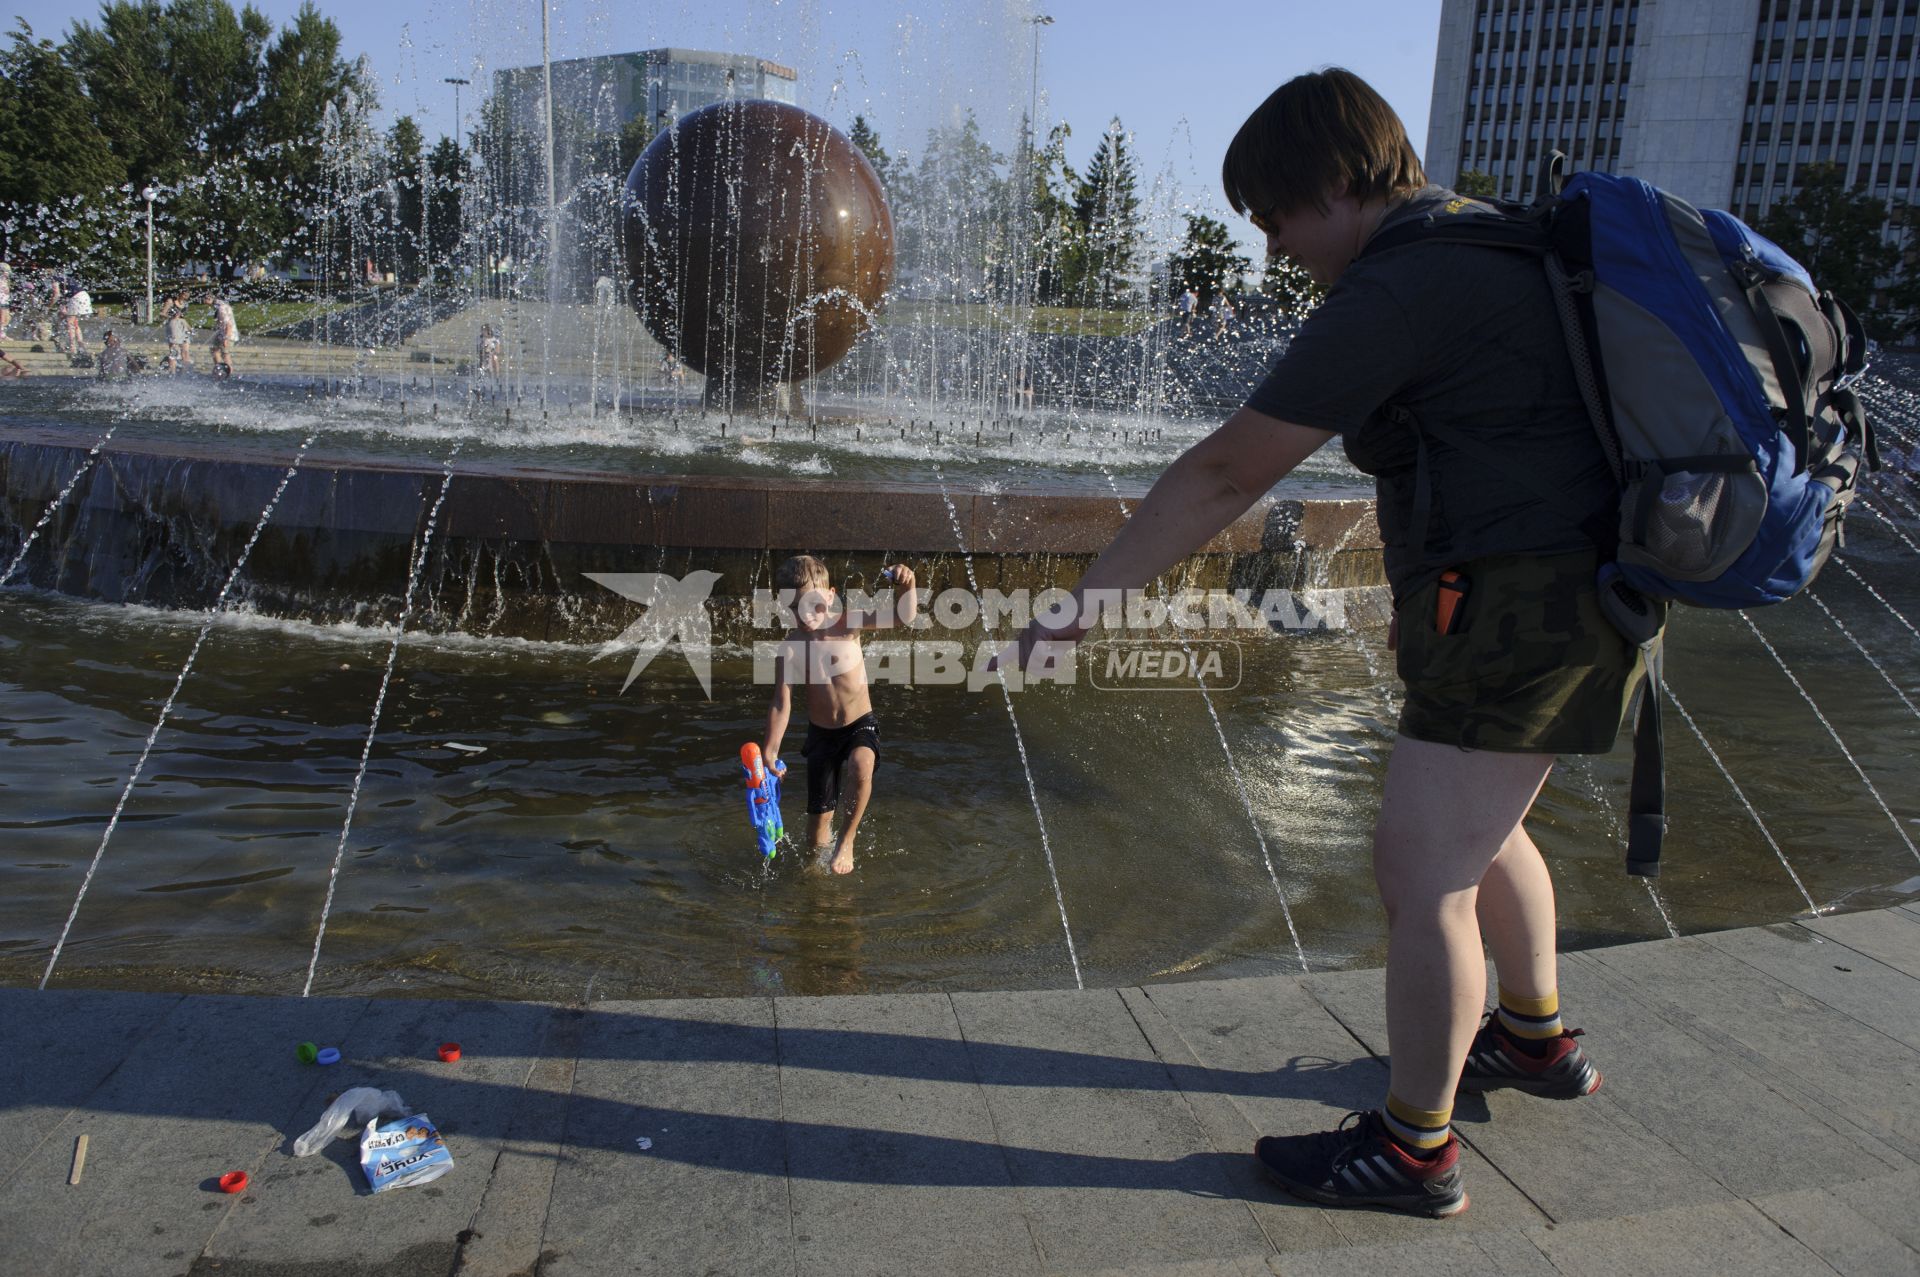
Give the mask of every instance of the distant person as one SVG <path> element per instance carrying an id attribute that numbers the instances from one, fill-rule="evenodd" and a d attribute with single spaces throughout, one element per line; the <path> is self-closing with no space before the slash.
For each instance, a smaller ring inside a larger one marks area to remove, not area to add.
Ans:
<path id="1" fill-rule="evenodd" d="M 0 260 L 0 339 L 5 339 L 7 335 L 6 331 L 11 322 L 12 316 L 11 308 L 12 304 L 12 272 L 9 264 Z"/>
<path id="2" fill-rule="evenodd" d="M 658 364 L 663 383 L 677 389 L 684 384 L 686 375 L 684 364 L 670 352 L 663 350 Z"/>
<path id="3" fill-rule="evenodd" d="M 102 381 L 130 376 L 129 356 L 123 343 L 116 331 L 107 329 L 102 338 L 102 348 L 97 360 L 97 378 Z"/>
<path id="4" fill-rule="evenodd" d="M 1199 307 L 1199 299 L 1195 290 L 1189 286 L 1176 301 L 1176 311 L 1182 322 L 1181 334 L 1183 338 L 1190 336 L 1193 317 Z"/>
<path id="5" fill-rule="evenodd" d="M 163 308 L 164 335 L 168 348 L 164 366 L 168 374 L 176 374 L 184 367 L 191 367 L 190 342 L 191 330 L 187 320 L 188 294 L 183 290 L 165 301 Z"/>
<path id="6" fill-rule="evenodd" d="M 782 603 L 790 601 L 797 624 L 783 642 L 774 669 L 775 685 L 762 752 L 769 768 L 776 762 L 790 718 L 793 682 L 804 683 L 809 725 L 801 751 L 807 762 L 808 838 L 815 865 L 845 875 L 854 869 L 854 839 L 871 794 L 879 744 L 878 724 L 872 705 L 858 630 L 911 623 L 918 613 L 914 573 L 902 563 L 886 570 L 897 596 L 893 606 L 861 617 L 841 608 L 823 561 L 802 554 L 786 560 L 774 575 Z M 832 821 L 843 800 L 848 814 L 837 841 L 832 840 Z"/>
<path id="7" fill-rule="evenodd" d="M 489 324 L 482 326 L 476 345 L 476 352 L 479 370 L 485 375 L 498 379 L 502 373 L 502 341 Z"/>
<path id="8" fill-rule="evenodd" d="M 1236 316 L 1236 311 L 1229 294 L 1223 290 L 1218 296 L 1215 307 L 1218 324 L 1217 331 L 1220 336 L 1228 335 L 1233 321 Z"/>
<path id="9" fill-rule="evenodd" d="M 17 379 L 29 376 L 29 372 L 23 365 L 9 357 L 4 350 L 0 350 L 0 379 Z"/>
<path id="10" fill-rule="evenodd" d="M 237 375 L 232 360 L 232 348 L 239 340 L 237 321 L 231 305 L 225 295 L 217 296 L 213 302 L 214 316 L 212 338 L 210 347 L 213 361 L 213 376 L 218 379 L 232 379 Z"/>
<path id="11" fill-rule="evenodd" d="M 64 319 L 68 354 L 84 353 L 88 350 L 82 330 L 82 320 L 94 314 L 90 295 L 84 287 L 77 286 L 62 300 L 61 313 Z"/>

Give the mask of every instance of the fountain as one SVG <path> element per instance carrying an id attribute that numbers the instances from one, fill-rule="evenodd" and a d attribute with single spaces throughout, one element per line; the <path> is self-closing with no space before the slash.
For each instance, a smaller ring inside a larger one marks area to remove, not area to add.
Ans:
<path id="1" fill-rule="evenodd" d="M 635 304 L 653 338 L 706 378 L 706 403 L 730 411 L 794 410 L 776 396 L 774 388 L 801 381 L 839 362 L 853 347 L 894 280 L 892 213 L 870 164 L 839 130 L 800 108 L 778 102 L 750 100 L 709 105 L 676 121 L 640 155 L 627 182 L 624 242 Z"/>
<path id="2" fill-rule="evenodd" d="M 1039 686 L 992 698 L 923 685 L 880 691 L 889 758 L 856 884 L 824 883 L 750 857 L 731 785 L 733 750 L 765 721 L 750 643 L 771 637 L 741 603 L 788 553 L 812 551 L 849 587 L 906 557 L 933 592 L 1071 585 L 1163 466 L 1204 434 L 1283 333 L 1190 351 L 1145 302 L 1135 331 L 1046 330 L 1030 313 L 969 298 L 985 281 L 941 258 L 993 216 L 964 203 L 917 207 L 821 117 L 782 103 L 731 101 L 685 114 L 642 152 L 620 188 L 577 187 L 567 236 L 525 233 L 507 273 L 463 277 L 446 261 L 422 288 L 379 300 L 380 329 L 317 320 L 298 340 L 242 348 L 242 383 L 34 381 L 0 399 L 1 824 L 20 850 L 0 875 L 0 978 L 327 993 L 396 990 L 550 996 L 1080 985 L 1372 964 L 1381 956 L 1365 851 L 1395 710 L 1370 485 L 1329 449 L 1160 585 L 1337 594 L 1351 625 L 1343 633 L 1243 633 L 1244 678 L 1174 696 Z M 1597 759 L 1543 793 L 1539 838 L 1560 863 L 1570 939 L 1591 944 L 1882 901 L 1912 870 L 1912 800 L 1898 752 L 1914 725 L 1913 493 L 1890 474 L 1814 608 L 1782 608 L 1763 636 L 1686 617 L 1674 636 L 1675 702 L 1693 735 L 1675 741 L 1673 873 L 1651 897 L 1621 876 L 1608 814 L 1625 790 L 1625 755 Z M 596 575 L 717 572 L 713 698 L 669 655 L 621 695 L 624 660 L 597 657 L 638 611 Z M 1755 710 L 1741 700 L 1754 668 L 1813 688 L 1855 752 L 1790 759 L 1862 808 L 1810 821 L 1787 806 L 1780 743 L 1808 734 L 1793 705 Z M 555 242 L 629 289 L 583 304 L 538 253 Z M 1894 431 L 1920 429 L 1919 373 L 1898 367 L 1870 386 Z M 1897 695 L 1860 696 L 1861 680 L 1795 676 L 1858 653 Z M 468 363 L 481 322 L 506 335 L 508 367 L 496 378 Z M 663 351 L 705 379 L 697 393 L 653 372 Z"/>

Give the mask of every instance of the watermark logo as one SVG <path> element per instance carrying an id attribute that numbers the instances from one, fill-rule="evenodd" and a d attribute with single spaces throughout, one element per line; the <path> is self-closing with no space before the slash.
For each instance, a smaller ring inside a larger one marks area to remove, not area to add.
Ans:
<path id="1" fill-rule="evenodd" d="M 1225 640 L 1190 640 L 1181 644 L 1132 640 L 1101 640 L 1088 645 L 1088 665 L 1091 685 L 1104 691 L 1186 691 L 1201 685 L 1213 692 L 1238 688 L 1242 675 L 1241 645 Z"/>
<path id="2" fill-rule="evenodd" d="M 649 610 L 614 639 L 602 646 L 602 656 L 632 645 L 638 649 L 627 677 L 620 690 L 623 694 L 658 655 L 669 648 L 680 649 L 709 700 L 712 696 L 712 650 L 711 619 L 706 605 L 721 574 L 698 569 L 681 578 L 662 573 L 587 573 L 587 578 L 628 599 L 646 606 Z"/>
<path id="3" fill-rule="evenodd" d="M 1092 591 L 1080 598 L 1064 590 L 950 590 L 869 593 L 828 589 L 807 592 L 756 590 L 749 599 L 728 601 L 753 630 L 782 633 L 782 638 L 752 642 L 754 683 L 825 684 L 844 677 L 872 684 L 1021 688 L 1032 683 L 1076 684 L 1083 662 L 1092 686 L 1110 691 L 1232 690 L 1243 680 L 1242 647 L 1219 634 L 1252 631 L 1305 631 L 1343 628 L 1347 621 L 1338 591 L 1189 590 L 1154 596 L 1141 591 Z M 600 649 L 602 655 L 634 647 L 634 661 L 620 690 L 624 693 L 661 653 L 674 648 L 684 657 L 708 698 L 712 699 L 712 594 L 721 574 L 698 569 L 681 578 L 663 573 L 587 573 L 588 579 L 645 608 L 645 613 Z M 1084 628 L 1101 632 L 1081 643 L 1041 641 L 1021 667 L 1012 660 L 1014 639 L 1032 620 L 1049 630 Z"/>

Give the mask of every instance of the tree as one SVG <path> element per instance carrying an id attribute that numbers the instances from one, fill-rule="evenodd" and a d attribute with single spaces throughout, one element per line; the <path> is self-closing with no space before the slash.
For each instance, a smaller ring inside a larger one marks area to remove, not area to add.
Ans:
<path id="1" fill-rule="evenodd" d="M 342 159 L 326 142 L 327 119 L 370 103 L 374 92 L 365 64 L 344 61 L 337 27 L 308 2 L 276 37 L 271 21 L 250 5 L 236 12 L 226 0 L 106 0 L 96 25 L 76 21 L 62 53 L 85 87 L 87 111 L 97 129 L 112 140 L 130 187 L 160 187 L 169 228 L 161 255 L 201 257 L 237 270 L 248 260 L 314 250 L 312 229 L 301 214 L 321 208 L 327 166 Z"/>
<path id="2" fill-rule="evenodd" d="M 32 253 L 35 257 L 72 263 L 100 240 L 99 225 L 56 211 L 64 202 L 98 195 L 125 180 L 125 169 L 107 137 L 93 122 L 80 79 L 49 40 L 35 40 L 29 26 L 21 20 L 8 49 L 0 52 L 0 215 L 0 231 L 8 255 Z"/>
<path id="3" fill-rule="evenodd" d="M 856 115 L 848 135 L 850 141 L 867 159 L 883 189 L 891 185 L 891 172 L 892 162 L 885 150 L 878 134 L 869 124 L 863 115 Z"/>
<path id="4" fill-rule="evenodd" d="M 425 243 L 422 133 L 411 116 L 402 116 L 388 129 L 384 197 L 386 252 L 376 255 L 377 264 L 394 272 L 397 283 L 410 284 L 419 281 Z"/>
<path id="5" fill-rule="evenodd" d="M 1900 263 L 1900 248 L 1884 236 L 1889 213 L 1886 202 L 1847 188 L 1842 167 L 1830 162 L 1803 165 L 1798 171 L 1798 188 L 1790 199 L 1774 205 L 1757 228 L 1806 267 L 1820 288 L 1830 290 L 1856 308 L 1872 335 L 1889 339 L 1899 335 L 1903 326 L 1883 305 L 1878 282 L 1894 273 Z"/>
<path id="6" fill-rule="evenodd" d="M 1031 284 L 1034 302 L 1055 305 L 1068 298 L 1068 267 L 1082 239 L 1071 198 L 1080 181 L 1066 160 L 1066 141 L 1071 137 L 1071 126 L 1063 122 L 1052 127 L 1044 147 L 1033 154 L 1029 162 L 1027 223 L 1031 247 Z"/>
<path id="7" fill-rule="evenodd" d="M 1126 300 L 1132 293 L 1131 279 L 1137 268 L 1144 238 L 1136 172 L 1127 135 L 1117 115 L 1111 120 L 1076 192 L 1073 210 L 1084 240 L 1068 282 L 1086 305 L 1105 306 Z"/>
<path id="8" fill-rule="evenodd" d="M 1475 168 L 1461 171 L 1454 185 L 1455 193 L 1472 198 L 1497 198 L 1499 193 L 1496 181 L 1490 174 Z"/>
<path id="9" fill-rule="evenodd" d="M 1276 304 L 1283 313 L 1301 318 L 1316 307 L 1325 295 L 1325 290 L 1315 282 L 1304 267 L 1284 256 L 1271 256 L 1267 259 L 1259 291 L 1275 300 Z"/>
<path id="10" fill-rule="evenodd" d="M 1245 273 L 1251 266 L 1250 258 L 1237 252 L 1232 232 L 1225 223 L 1204 214 L 1187 214 L 1185 238 L 1181 249 L 1168 262 L 1173 286 L 1178 289 L 1190 289 L 1198 295 L 1201 309 L 1211 308 L 1217 297 L 1239 291 Z"/>

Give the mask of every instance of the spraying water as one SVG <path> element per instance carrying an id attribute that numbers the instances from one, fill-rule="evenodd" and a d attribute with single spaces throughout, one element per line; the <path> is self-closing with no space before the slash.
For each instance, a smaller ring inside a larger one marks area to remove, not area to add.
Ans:
<path id="1" fill-rule="evenodd" d="M 45 990 L 67 940 L 82 903 L 158 737 L 171 714 L 178 695 L 190 675 L 201 650 L 251 554 L 316 435 L 307 435 L 269 500 L 204 621 L 146 740 L 108 821 L 38 985 Z"/>
<path id="2" fill-rule="evenodd" d="M 347 811 L 329 874 L 327 890 L 301 997 L 310 995 L 348 839 L 395 666 L 398 650 L 413 609 L 415 594 L 431 549 L 439 517 L 453 477 L 453 464 L 462 447 L 456 443 L 443 464 L 442 484 L 431 508 L 412 569 L 402 608 L 389 649 L 358 766 L 350 791 Z"/>
<path id="3" fill-rule="evenodd" d="M 1014 736 L 1035 817 L 1050 878 L 1055 896 L 1076 989 L 1085 989 L 1064 901 L 1064 896 L 1034 778 L 1003 667 L 996 666 L 996 674 Z M 971 553 L 961 529 L 956 509 L 945 481 L 941 477 L 940 488 L 958 548 L 962 555 L 970 587 L 977 598 L 980 593 Z M 934 462 L 935 476 L 941 475 L 939 464 Z"/>

